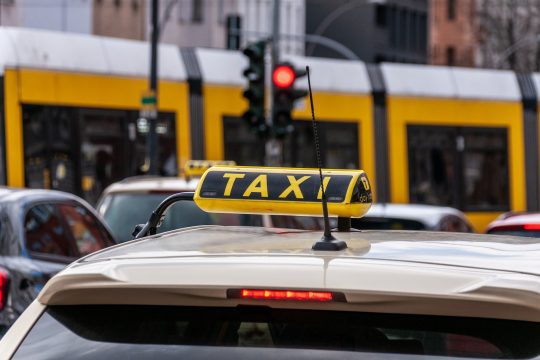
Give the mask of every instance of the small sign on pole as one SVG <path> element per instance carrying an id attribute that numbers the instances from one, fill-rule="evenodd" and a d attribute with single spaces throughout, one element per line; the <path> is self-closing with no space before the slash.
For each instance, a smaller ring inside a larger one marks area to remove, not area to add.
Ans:
<path id="1" fill-rule="evenodd" d="M 142 96 L 141 101 L 140 117 L 148 119 L 157 119 L 157 100 L 156 95 L 154 91 L 149 91 Z"/>

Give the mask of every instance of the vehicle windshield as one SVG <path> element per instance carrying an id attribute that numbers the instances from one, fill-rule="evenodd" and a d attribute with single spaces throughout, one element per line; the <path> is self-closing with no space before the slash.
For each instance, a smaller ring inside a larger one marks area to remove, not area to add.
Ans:
<path id="1" fill-rule="evenodd" d="M 308 350 L 340 351 L 341 355 L 330 357 L 335 359 L 351 358 L 350 353 L 383 353 L 480 358 L 530 358 L 540 355 L 540 323 L 490 319 L 349 312 L 296 309 L 277 309 L 255 306 L 243 306 L 228 308 L 121 305 L 50 306 L 30 331 L 15 354 L 14 359 L 57 359 L 69 354 L 69 359 L 139 359 L 220 358 L 224 359 L 251 358 L 266 354 L 268 349 L 298 349 L 287 357 L 277 352 L 276 356 L 283 359 L 297 356 Z M 374 355 L 370 359 L 389 357 Z"/>
<path id="2" fill-rule="evenodd" d="M 102 202 L 107 204 L 103 217 L 110 227 L 114 235 L 118 242 L 124 242 L 132 239 L 132 233 L 136 225 L 146 223 L 150 215 L 162 201 L 174 193 L 121 193 L 110 195 Z M 171 206 L 167 212 L 157 233 L 160 233 L 180 228 L 199 225 L 231 225 L 262 226 L 261 216 L 257 215 L 231 214 L 207 213 L 199 209 L 194 202 L 186 201 L 182 201 Z"/>
<path id="3" fill-rule="evenodd" d="M 540 231 L 522 230 L 499 230 L 495 229 L 489 231 L 488 234 L 499 235 L 521 236 L 525 237 L 540 238 Z"/>

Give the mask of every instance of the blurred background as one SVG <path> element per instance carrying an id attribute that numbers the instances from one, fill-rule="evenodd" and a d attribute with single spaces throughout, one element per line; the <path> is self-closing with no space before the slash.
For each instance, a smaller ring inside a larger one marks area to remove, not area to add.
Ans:
<path id="1" fill-rule="evenodd" d="M 323 166 L 331 168 L 363 168 L 370 176 L 378 203 L 414 203 L 453 207 L 464 211 L 478 232 L 502 212 L 539 211 L 538 89 L 540 81 L 540 0 L 156 0 L 0 0 L 0 129 L 0 183 L 10 186 L 64 190 L 80 196 L 96 205 L 104 189 L 114 183 L 136 175 L 182 176 L 185 163 L 192 159 L 233 160 L 240 165 L 316 166 L 304 67 L 311 66 Z M 161 44 L 155 52 L 151 44 Z"/>

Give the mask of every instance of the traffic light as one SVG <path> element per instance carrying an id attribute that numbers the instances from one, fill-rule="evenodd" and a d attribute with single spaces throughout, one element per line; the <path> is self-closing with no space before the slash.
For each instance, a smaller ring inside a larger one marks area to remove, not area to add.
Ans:
<path id="1" fill-rule="evenodd" d="M 272 73 L 272 79 L 274 87 L 273 106 L 273 129 L 274 135 L 278 138 L 283 138 L 293 131 L 292 117 L 291 114 L 296 100 L 307 95 L 307 91 L 303 90 L 294 89 L 294 84 L 297 79 L 306 75 L 306 71 L 295 69 L 292 64 L 288 63 L 277 64 Z"/>
<path id="2" fill-rule="evenodd" d="M 264 60 L 266 41 L 260 41 L 251 44 L 243 50 L 243 54 L 247 56 L 249 60 L 249 64 L 248 68 L 244 70 L 243 74 L 248 82 L 248 87 L 244 90 L 243 95 L 249 102 L 248 109 L 242 116 L 245 122 L 249 125 L 252 130 L 257 132 L 262 137 L 266 136 L 268 132 L 268 127 L 266 123 L 264 107 L 265 101 L 265 65 Z"/>

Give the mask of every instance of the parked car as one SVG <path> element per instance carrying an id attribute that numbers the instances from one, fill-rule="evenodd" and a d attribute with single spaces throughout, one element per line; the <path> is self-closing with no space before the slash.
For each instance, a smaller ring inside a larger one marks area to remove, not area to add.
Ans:
<path id="1" fill-rule="evenodd" d="M 487 226 L 486 233 L 491 234 L 524 236 L 531 237 L 540 237 L 540 212 L 530 213 L 514 213 L 510 212 L 502 215 Z"/>
<path id="2" fill-rule="evenodd" d="M 133 239 L 132 233 L 136 225 L 144 223 L 148 220 L 148 216 L 164 199 L 173 194 L 186 191 L 194 191 L 200 178 L 157 177 L 149 176 L 140 176 L 128 178 L 107 187 L 103 192 L 96 207 L 99 213 L 109 226 L 117 242 L 123 242 Z M 193 202 L 182 202 L 174 205 L 167 213 L 158 232 L 164 232 L 185 227 L 199 225 L 232 225 L 263 226 L 262 217 L 258 215 L 226 214 L 212 214 L 201 211 Z"/>
<path id="3" fill-rule="evenodd" d="M 116 244 L 108 228 L 88 203 L 78 197 L 70 194 L 56 191 L 6 188 L 0 188 L 0 336 L 7 329 L 33 300 L 47 281 L 68 264 L 80 257 L 114 244 Z"/>
<path id="4" fill-rule="evenodd" d="M 351 219 L 351 224 L 353 228 L 361 229 L 408 230 L 428 230 L 439 231 L 462 232 L 474 232 L 470 223 L 462 212 L 454 208 L 428 205 L 410 204 L 396 204 L 382 203 L 373 205 L 364 217 L 357 219 Z"/>

